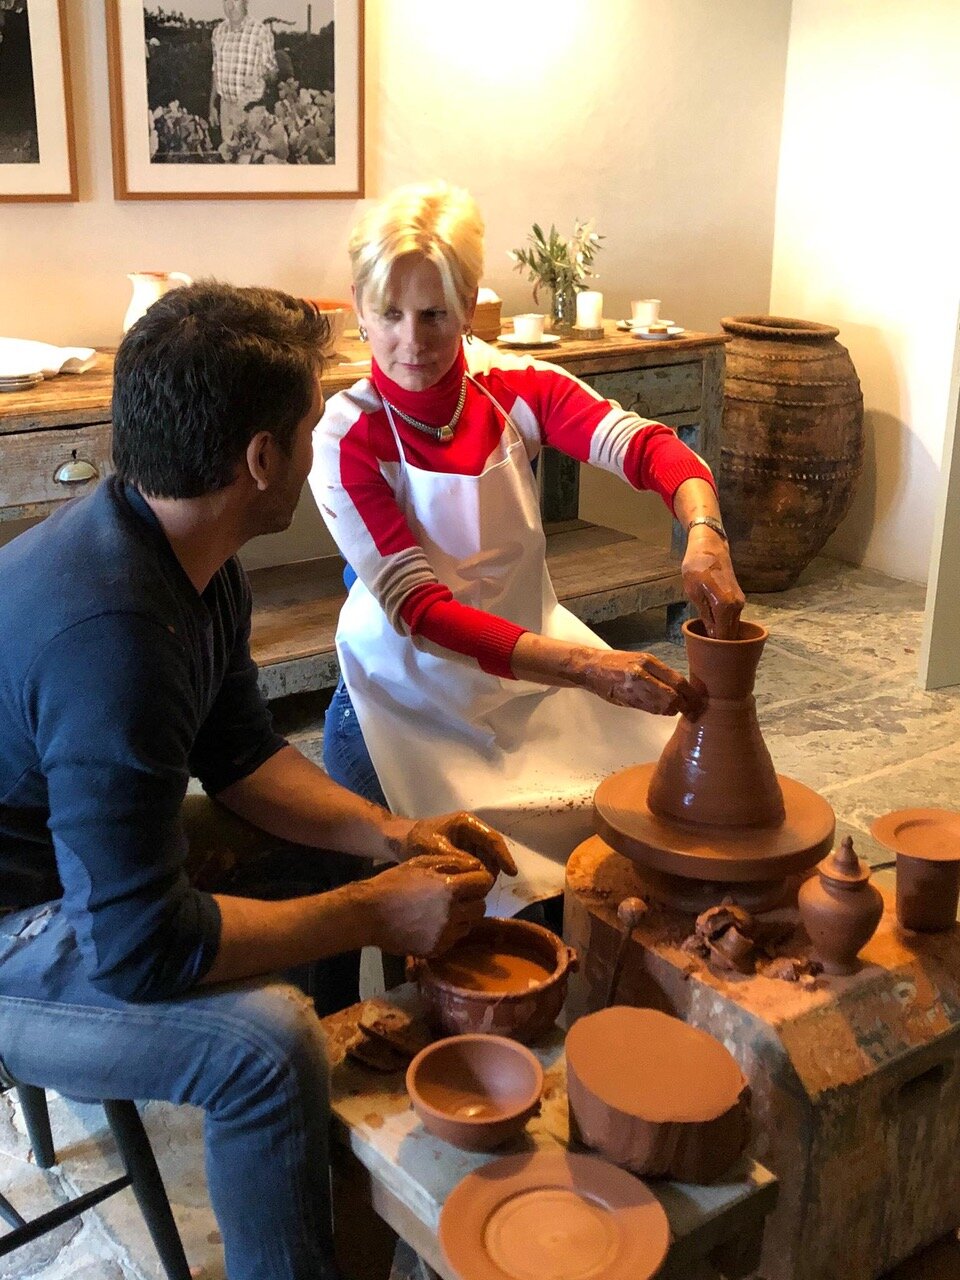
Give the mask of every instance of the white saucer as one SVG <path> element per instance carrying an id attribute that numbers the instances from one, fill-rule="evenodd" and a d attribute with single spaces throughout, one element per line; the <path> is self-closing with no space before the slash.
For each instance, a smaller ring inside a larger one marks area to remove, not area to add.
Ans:
<path id="1" fill-rule="evenodd" d="M 497 340 L 507 346 L 525 348 L 533 348 L 557 345 L 561 340 L 560 336 L 553 334 L 545 334 L 538 340 L 531 341 L 518 338 L 514 333 L 501 333 Z"/>
<path id="2" fill-rule="evenodd" d="M 642 329 L 650 327 L 627 319 L 623 319 L 616 322 L 617 329 L 623 331 L 631 331 L 635 329 Z M 665 319 L 659 319 L 654 323 L 664 324 L 673 327 L 675 322 Z"/>
<path id="3" fill-rule="evenodd" d="M 630 329 L 631 336 L 646 340 L 668 340 L 679 336 L 685 333 L 685 328 L 675 325 L 670 325 L 666 332 L 650 332 L 649 328 L 645 326 Z"/>

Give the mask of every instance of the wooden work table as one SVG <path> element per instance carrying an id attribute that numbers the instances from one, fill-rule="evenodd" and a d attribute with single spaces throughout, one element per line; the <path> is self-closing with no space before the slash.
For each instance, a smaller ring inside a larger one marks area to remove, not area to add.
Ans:
<path id="1" fill-rule="evenodd" d="M 81 375 L 59 375 L 30 390 L 0 395 L 0 521 L 44 516 L 65 500 L 90 490 L 110 468 L 110 406 L 114 355 L 104 350 L 93 369 Z M 541 509 L 548 535 L 548 564 L 560 601 L 592 625 L 651 607 L 677 605 L 683 598 L 676 552 L 579 519 L 579 463 L 547 449 L 540 464 Z M 715 467 L 718 460 L 723 374 L 723 335 L 691 333 L 666 341 L 643 341 L 617 331 L 608 321 L 604 338 L 594 341 L 566 339 L 545 353 L 552 362 L 583 378 L 603 396 L 674 427 L 682 439 Z M 255 570 L 250 574 L 254 595 L 252 646 L 264 691 L 270 697 L 329 686 L 336 681 L 335 626 L 344 595 L 341 557 L 329 555 L 306 561 Z M 322 379 L 326 397 L 348 387 L 368 372 L 369 348 L 350 332 L 344 335 Z"/>
<path id="2" fill-rule="evenodd" d="M 497 1152 L 480 1154 L 463 1151 L 427 1133 L 410 1106 L 402 1070 L 385 1075 L 353 1061 L 344 1054 L 364 1008 L 362 1004 L 322 1019 L 331 1069 L 330 1103 L 333 1121 L 333 1167 L 348 1185 L 351 1200 L 364 1199 L 420 1256 L 441 1280 L 459 1280 L 442 1255 L 436 1233 L 442 1207 L 459 1180 L 498 1156 L 518 1151 L 564 1150 L 570 1145 L 563 1032 L 558 1026 L 531 1048 L 545 1070 L 542 1108 L 517 1142 Z M 749 1275 L 757 1263 L 765 1219 L 777 1198 L 777 1180 L 762 1166 L 744 1156 L 714 1185 L 695 1185 L 652 1179 L 648 1185 L 666 1210 L 673 1243 L 660 1277 L 723 1276 L 728 1280 Z M 417 988 L 405 983 L 374 1003 L 400 1007 L 418 1019 L 423 1017 Z"/>

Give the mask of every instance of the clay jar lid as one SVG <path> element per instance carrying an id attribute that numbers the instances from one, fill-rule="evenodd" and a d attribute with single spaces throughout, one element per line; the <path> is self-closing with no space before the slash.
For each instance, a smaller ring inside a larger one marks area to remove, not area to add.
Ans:
<path id="1" fill-rule="evenodd" d="M 852 838 L 848 836 L 843 838 L 838 849 L 832 852 L 818 864 L 817 869 L 821 877 L 838 886 L 851 888 L 870 880 L 871 872 L 868 864 L 857 856 L 854 850 Z"/>
<path id="2" fill-rule="evenodd" d="M 699 1121 L 725 1113 L 746 1085 L 745 1077 L 729 1051 L 710 1034 L 657 1010 L 617 1006 L 578 1019 L 566 1037 L 566 1056 L 581 1082 L 607 1105 L 650 1122 Z"/>
<path id="3" fill-rule="evenodd" d="M 949 862 L 960 861 L 960 812 L 937 808 L 908 808 L 889 813 L 875 820 L 870 829 L 874 838 L 900 855 L 930 861 Z"/>

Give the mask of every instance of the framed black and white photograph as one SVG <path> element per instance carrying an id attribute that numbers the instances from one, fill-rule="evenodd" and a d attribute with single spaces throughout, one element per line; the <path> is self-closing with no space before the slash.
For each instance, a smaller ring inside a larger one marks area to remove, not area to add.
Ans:
<path id="1" fill-rule="evenodd" d="M 343 198 L 363 195 L 363 0 L 178 0 L 169 8 L 153 0 L 106 0 L 109 49 L 115 196 L 120 199 Z"/>
<path id="2" fill-rule="evenodd" d="M 65 0 L 0 0 L 0 201 L 73 201 L 78 200 L 65 21 Z"/>

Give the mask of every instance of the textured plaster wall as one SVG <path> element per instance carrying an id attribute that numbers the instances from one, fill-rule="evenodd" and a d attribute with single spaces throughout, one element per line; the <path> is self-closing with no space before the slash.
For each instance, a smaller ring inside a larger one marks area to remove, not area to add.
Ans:
<path id="1" fill-rule="evenodd" d="M 960 165 L 955 141 L 960 135 L 960 8 L 954 0 L 916 0 L 908 6 L 891 0 L 838 4 L 833 0 L 793 0 L 777 201 L 771 311 L 836 324 L 859 372 L 865 399 L 866 466 L 852 509 L 827 548 L 838 557 L 917 581 L 926 579 L 946 426 L 960 294 L 960 237 L 957 228 Z"/>
<path id="2" fill-rule="evenodd" d="M 608 315 L 624 314 L 631 296 L 660 296 L 665 314 L 691 327 L 715 329 L 725 313 L 766 309 L 769 295 L 777 163 L 790 8 L 789 0 L 756 0 L 718 5 L 712 0 L 490 0 L 481 7 L 442 0 L 366 0 L 367 193 L 376 198 L 398 183 L 439 175 L 470 187 L 487 215 L 487 283 L 502 293 L 505 315 L 531 307 L 530 286 L 511 270 L 506 251 L 519 244 L 534 219 L 569 230 L 576 216 L 595 217 L 607 239 L 598 264 Z M 0 334 L 68 343 L 113 344 L 119 339 L 132 269 L 172 269 L 328 296 L 342 295 L 348 286 L 345 240 L 361 206 L 359 201 L 209 201 L 115 202 L 112 188 L 103 0 L 69 0 L 68 9 L 81 201 L 74 205 L 0 205 Z M 301 558 L 332 547 L 308 498 L 288 533 L 249 547 L 249 564 Z M 643 519 L 643 506 L 602 482 L 585 486 L 585 513 L 628 529 Z M 251 11 L 269 12 L 269 0 L 252 0 Z"/>

